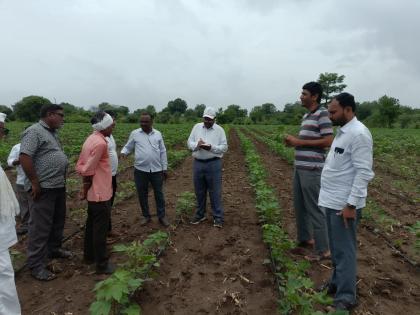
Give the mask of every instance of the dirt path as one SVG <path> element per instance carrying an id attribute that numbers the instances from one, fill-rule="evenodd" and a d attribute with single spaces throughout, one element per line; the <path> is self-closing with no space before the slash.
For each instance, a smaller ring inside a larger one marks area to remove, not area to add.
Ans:
<path id="1" fill-rule="evenodd" d="M 264 259 L 268 257 L 268 252 L 262 241 L 261 232 L 254 204 L 254 196 L 247 180 L 243 157 L 238 144 L 238 139 L 235 137 L 229 141 L 229 152 L 224 159 L 223 198 L 226 220 L 224 229 L 218 230 L 209 221 L 195 227 L 188 224 L 180 225 L 176 230 L 170 229 L 172 244 L 161 258 L 161 266 L 158 270 L 159 276 L 137 295 L 138 301 L 146 314 L 275 314 L 277 295 L 270 270 L 262 264 Z M 94 299 L 93 286 L 104 277 L 95 275 L 93 267 L 82 264 L 83 233 L 79 233 L 64 244 L 76 254 L 72 260 L 56 260 L 54 265 L 62 270 L 57 279 L 50 282 L 40 282 L 33 279 L 26 269 L 17 275 L 16 281 L 23 314 L 89 314 L 88 309 Z M 114 231 L 120 234 L 115 243 L 127 243 L 133 240 L 143 240 L 150 234 L 161 229 L 155 216 L 147 227 L 139 227 L 140 211 L 137 199 L 133 197 L 117 205 L 113 210 L 113 223 Z M 165 186 L 165 194 L 168 217 L 173 221 L 175 217 L 175 203 L 180 194 L 185 191 L 193 191 L 192 182 L 192 158 L 187 158 L 177 169 L 172 172 Z M 132 179 L 132 170 L 128 169 L 119 179 Z M 78 222 L 68 220 L 72 230 L 77 226 Z M 70 200 L 71 207 L 78 207 L 83 205 Z M 154 210 L 153 198 L 151 194 L 149 200 Z M 110 260 L 119 261 L 113 254 Z"/>
<path id="2" fill-rule="evenodd" d="M 225 226 L 220 230 L 213 227 L 210 220 L 197 226 L 182 224 L 172 234 L 172 245 L 161 260 L 160 276 L 140 294 L 140 304 L 146 314 L 276 314 L 276 297 L 272 273 L 263 264 L 263 260 L 268 257 L 268 252 L 262 241 L 262 235 L 255 209 L 252 189 L 248 183 L 243 155 L 240 150 L 238 137 L 232 136 L 229 142 L 229 151 L 224 158 L 223 189 L 223 198 L 225 213 Z M 184 174 L 177 182 L 177 191 L 192 191 L 192 162 L 189 158 L 180 171 Z"/>
<path id="3" fill-rule="evenodd" d="M 362 226 L 360 226 L 358 236 L 359 247 L 358 256 L 358 274 L 359 280 L 358 284 L 359 306 L 355 309 L 354 314 L 376 314 L 380 315 L 411 314 L 418 314 L 420 309 L 420 276 L 419 271 L 409 265 L 397 256 L 393 252 L 384 242 Z M 269 150 L 267 146 L 251 137 L 258 151 L 261 155 L 269 175 L 269 182 L 277 191 L 280 202 L 284 212 L 284 226 L 292 239 L 296 235 L 292 193 L 293 167 L 276 154 Z M 316 263 L 312 265 L 309 274 L 317 285 L 329 278 L 330 270 Z M 331 263 L 323 263 L 329 267 Z"/>

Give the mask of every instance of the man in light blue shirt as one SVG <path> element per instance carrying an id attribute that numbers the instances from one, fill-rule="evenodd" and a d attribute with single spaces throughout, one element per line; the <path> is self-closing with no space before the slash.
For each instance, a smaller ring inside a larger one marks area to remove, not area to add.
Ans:
<path id="1" fill-rule="evenodd" d="M 140 117 L 140 124 L 141 128 L 132 131 L 126 144 L 121 151 L 123 157 L 128 155 L 134 150 L 135 154 L 134 169 L 134 176 L 140 204 L 142 211 L 143 217 L 139 224 L 146 225 L 151 221 L 151 216 L 149 211 L 148 198 L 148 191 L 149 181 L 153 188 L 159 221 L 165 227 L 169 226 L 169 222 L 165 214 L 165 203 L 163 191 L 163 182 L 167 175 L 167 155 L 166 150 L 162 136 L 160 132 L 152 127 L 153 123 L 153 119 L 149 113 L 142 113 Z"/>
<path id="2" fill-rule="evenodd" d="M 373 144 L 371 133 L 355 116 L 355 104 L 354 97 L 348 93 L 342 93 L 333 98 L 328 108 L 330 118 L 334 125 L 341 126 L 332 144 L 321 175 L 321 186 L 319 198 L 319 206 L 325 207 L 332 260 L 334 269 L 330 281 L 326 284 L 327 292 L 334 295 L 334 310 L 348 310 L 356 305 L 356 277 L 357 273 L 356 250 L 357 246 L 356 235 L 356 230 L 361 211 L 366 202 L 368 184 L 373 178 L 375 174 L 372 170 L 373 158 L 372 148 Z"/>
<path id="3" fill-rule="evenodd" d="M 192 130 L 188 140 L 188 146 L 192 153 L 194 159 L 193 172 L 193 178 L 195 191 L 197 202 L 197 209 L 194 217 L 191 222 L 193 224 L 198 224 L 206 219 L 205 211 L 206 211 L 207 190 L 209 192 L 210 200 L 213 213 L 214 226 L 218 228 L 222 228 L 224 221 L 224 213 L 221 196 L 222 182 L 222 163 L 221 158 L 228 148 L 225 132 L 221 126 L 215 124 L 215 120 L 216 112 L 212 107 L 207 107 L 204 112 L 203 117 L 203 122 L 195 125 Z"/>

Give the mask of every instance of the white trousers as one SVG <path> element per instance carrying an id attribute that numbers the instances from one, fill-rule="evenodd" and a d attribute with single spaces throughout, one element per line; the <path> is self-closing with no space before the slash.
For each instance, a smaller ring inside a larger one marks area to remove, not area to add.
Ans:
<path id="1" fill-rule="evenodd" d="M 4 250 L 2 249 L 0 252 L 0 315 L 20 315 L 21 313 L 20 306 L 17 294 L 14 278 L 14 272 L 9 253 L 8 249 Z"/>

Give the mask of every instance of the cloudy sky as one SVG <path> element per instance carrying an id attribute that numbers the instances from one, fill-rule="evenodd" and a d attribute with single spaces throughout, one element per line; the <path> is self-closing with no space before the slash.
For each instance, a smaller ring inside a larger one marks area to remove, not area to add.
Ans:
<path id="1" fill-rule="evenodd" d="M 316 80 L 321 72 L 335 72 L 346 75 L 347 91 L 354 94 L 358 101 L 373 100 L 385 94 L 398 98 L 402 104 L 420 108 L 419 88 L 420 84 L 420 0 L 349 1 L 321 0 L 154 0 L 0 0 L 0 104 L 11 105 L 27 95 L 41 95 L 57 102 L 68 102 L 78 106 L 88 107 L 104 102 L 136 108 L 152 104 L 158 109 L 165 107 L 168 101 L 180 97 L 191 107 L 201 103 L 218 107 L 236 104 L 248 108 L 272 101 L 280 110 L 285 103 L 297 101 L 304 82 Z"/>

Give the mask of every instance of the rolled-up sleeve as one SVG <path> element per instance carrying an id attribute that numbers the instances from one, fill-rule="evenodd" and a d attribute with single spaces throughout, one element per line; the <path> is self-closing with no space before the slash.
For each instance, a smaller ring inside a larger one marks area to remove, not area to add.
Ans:
<path id="1" fill-rule="evenodd" d="M 363 200 L 367 197 L 367 191 L 368 183 L 372 180 L 374 176 L 374 172 L 372 170 L 373 158 L 373 154 L 372 149 L 373 143 L 371 138 L 365 135 L 358 135 L 354 140 L 351 150 L 351 157 L 354 169 L 355 169 L 355 174 L 350 194 L 347 201 L 349 204 L 356 205 L 361 204 Z"/>

